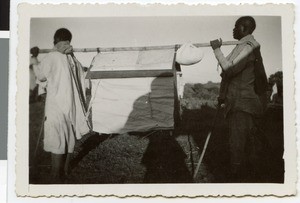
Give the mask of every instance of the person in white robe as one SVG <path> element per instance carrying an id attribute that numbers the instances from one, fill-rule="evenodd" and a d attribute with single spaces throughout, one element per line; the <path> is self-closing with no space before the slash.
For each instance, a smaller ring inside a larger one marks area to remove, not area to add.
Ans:
<path id="1" fill-rule="evenodd" d="M 89 128 L 87 119 L 85 119 L 84 97 L 80 94 L 84 92 L 80 80 L 83 80 L 83 72 L 82 67 L 78 61 L 73 57 L 71 42 L 72 36 L 71 32 L 64 28 L 62 28 L 57 30 L 54 36 L 54 47 L 53 51 L 49 53 L 37 64 L 33 64 L 34 69 L 37 79 L 42 82 L 47 81 L 47 93 L 45 106 L 44 135 L 44 150 L 51 153 L 52 175 L 53 182 L 61 182 L 64 174 L 68 171 L 71 154 L 73 153 L 76 139 L 80 139 L 85 134 L 89 133 Z"/>

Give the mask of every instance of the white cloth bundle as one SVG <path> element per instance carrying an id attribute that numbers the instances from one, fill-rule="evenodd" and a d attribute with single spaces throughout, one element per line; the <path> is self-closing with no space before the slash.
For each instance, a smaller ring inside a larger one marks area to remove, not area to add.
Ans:
<path id="1" fill-rule="evenodd" d="M 200 48 L 195 47 L 192 43 L 185 43 L 187 44 L 183 44 L 177 51 L 176 58 L 176 62 L 180 64 L 181 65 L 192 65 L 197 63 L 201 61 L 203 57 L 204 53 L 202 49 Z"/>

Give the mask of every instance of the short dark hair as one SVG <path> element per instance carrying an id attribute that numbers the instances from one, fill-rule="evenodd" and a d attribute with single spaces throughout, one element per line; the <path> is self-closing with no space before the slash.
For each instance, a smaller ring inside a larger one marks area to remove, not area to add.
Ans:
<path id="1" fill-rule="evenodd" d="M 70 41 L 71 43 L 72 36 L 71 32 L 67 29 L 65 28 L 61 28 L 57 30 L 54 35 L 54 45 L 61 41 Z"/>
<path id="2" fill-rule="evenodd" d="M 237 21 L 237 23 L 240 23 L 248 29 L 249 33 L 252 34 L 256 27 L 256 23 L 253 17 L 249 16 L 242 16 L 244 17 L 240 17 Z"/>
<path id="3" fill-rule="evenodd" d="M 39 53 L 39 48 L 38 47 L 34 47 L 30 49 L 30 53 L 31 53 L 33 57 L 37 57 Z"/>

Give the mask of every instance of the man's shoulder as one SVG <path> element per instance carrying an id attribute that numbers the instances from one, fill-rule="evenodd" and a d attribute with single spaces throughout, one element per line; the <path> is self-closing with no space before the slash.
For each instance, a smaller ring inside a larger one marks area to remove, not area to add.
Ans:
<path id="1" fill-rule="evenodd" d="M 258 42 L 253 38 L 255 37 L 251 38 L 250 39 L 246 41 L 246 44 L 250 46 L 250 47 L 254 49 L 255 48 L 261 47 L 260 46 L 259 42 Z"/>
<path id="2" fill-rule="evenodd" d="M 59 59 L 60 58 L 64 57 L 64 55 L 57 51 L 50 51 L 52 52 L 47 53 L 44 59 L 51 60 Z"/>
<path id="3" fill-rule="evenodd" d="M 64 54 L 61 53 L 55 50 L 52 51 L 47 54 L 47 55 L 51 57 L 60 57 L 64 55 Z"/>
<path id="4" fill-rule="evenodd" d="M 46 56 L 42 58 L 41 63 L 44 64 L 55 64 L 60 63 L 62 60 L 66 60 L 63 58 L 65 58 L 64 54 L 62 54 L 59 52 L 56 51 L 52 51 L 48 53 L 45 55 Z"/>
<path id="5" fill-rule="evenodd" d="M 252 34 L 250 34 L 244 37 L 240 40 L 240 46 L 244 48 L 245 48 L 245 47 L 253 50 L 254 49 L 260 47 L 260 44 L 257 42 Z"/>

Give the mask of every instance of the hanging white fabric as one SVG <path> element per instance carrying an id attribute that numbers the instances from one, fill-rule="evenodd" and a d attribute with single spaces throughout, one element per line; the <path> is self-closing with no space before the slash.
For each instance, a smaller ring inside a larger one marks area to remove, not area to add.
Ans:
<path id="1" fill-rule="evenodd" d="M 187 44 L 183 44 L 177 51 L 176 58 L 176 62 L 180 64 L 181 65 L 192 65 L 197 63 L 201 61 L 204 55 L 203 49 L 195 47 L 192 43 L 185 43 Z"/>

